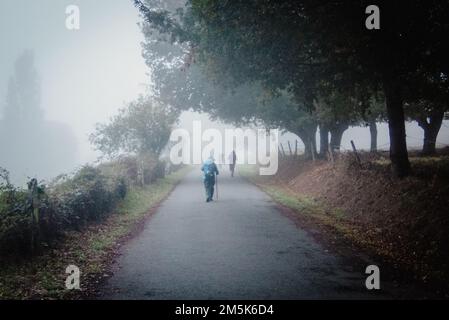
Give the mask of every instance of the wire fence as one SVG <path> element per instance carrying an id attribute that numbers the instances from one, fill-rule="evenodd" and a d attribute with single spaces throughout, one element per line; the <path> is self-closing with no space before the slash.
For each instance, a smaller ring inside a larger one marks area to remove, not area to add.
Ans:
<path id="1" fill-rule="evenodd" d="M 280 143 L 279 146 L 279 153 L 284 156 L 291 156 L 300 155 L 304 154 L 304 148 L 299 148 L 299 144 L 298 140 L 295 140 L 294 143 L 290 144 L 290 139 L 286 144 Z M 420 146 L 409 146 L 409 149 L 414 150 L 421 148 L 423 141 L 424 137 L 419 137 L 408 135 L 406 135 L 406 138 L 416 141 L 420 142 Z M 378 151 L 387 151 L 390 147 L 390 141 L 376 146 Z M 353 152 L 352 148 L 347 148 L 342 144 L 339 149 L 333 151 Z M 443 143 L 437 141 L 436 144 L 437 147 L 449 147 L 449 143 Z M 443 125 L 449 128 L 444 122 Z M 364 152 L 364 149 L 359 150 Z"/>

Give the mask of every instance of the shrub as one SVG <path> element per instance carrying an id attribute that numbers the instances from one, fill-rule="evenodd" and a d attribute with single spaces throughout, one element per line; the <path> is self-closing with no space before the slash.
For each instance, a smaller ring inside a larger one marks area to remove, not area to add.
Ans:
<path id="1" fill-rule="evenodd" d="M 129 186 L 141 184 L 142 180 L 139 176 L 138 163 L 143 164 L 143 180 L 146 184 L 164 176 L 166 164 L 151 157 L 142 158 L 139 163 L 136 158 L 128 157 L 116 161 L 96 166 L 84 166 L 71 176 L 62 174 L 47 186 L 40 184 L 34 179 L 30 181 L 28 190 L 15 188 L 9 181 L 8 171 L 0 169 L 0 256 L 22 256 L 36 252 L 44 244 L 50 244 L 67 230 L 73 229 L 78 230 L 90 223 L 100 221 L 112 213 L 117 204 L 126 196 Z"/>
<path id="2" fill-rule="evenodd" d="M 128 186 L 140 186 L 143 184 L 148 184 L 154 182 L 156 179 L 164 177 L 166 164 L 155 157 L 151 155 L 145 155 L 138 157 L 134 157 L 128 156 L 119 158 L 115 161 L 99 165 L 100 170 L 108 176 L 114 177 L 118 179 L 123 179 Z"/>
<path id="3" fill-rule="evenodd" d="M 9 181 L 9 173 L 5 170 L 1 168 L 0 175 L 0 253 L 6 253 L 10 254 L 16 252 L 23 252 L 30 247 L 31 236 L 30 236 L 32 231 L 30 217 L 27 213 L 30 204 L 25 191 L 15 188 Z"/>

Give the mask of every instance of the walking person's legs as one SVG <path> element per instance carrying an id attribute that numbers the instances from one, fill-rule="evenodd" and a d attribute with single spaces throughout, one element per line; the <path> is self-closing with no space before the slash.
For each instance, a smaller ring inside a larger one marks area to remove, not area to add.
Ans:
<path id="1" fill-rule="evenodd" d="M 206 192 L 206 201 L 208 202 L 213 201 L 214 188 L 214 184 L 215 182 L 213 178 L 207 178 L 204 180 L 204 184 Z"/>
<path id="2" fill-rule="evenodd" d="M 211 183 L 210 186 L 209 201 L 213 201 L 214 189 L 214 183 Z"/>
<path id="3" fill-rule="evenodd" d="M 209 198 L 208 185 L 207 179 L 204 180 L 204 185 L 206 197 L 206 202 L 209 202 Z"/>

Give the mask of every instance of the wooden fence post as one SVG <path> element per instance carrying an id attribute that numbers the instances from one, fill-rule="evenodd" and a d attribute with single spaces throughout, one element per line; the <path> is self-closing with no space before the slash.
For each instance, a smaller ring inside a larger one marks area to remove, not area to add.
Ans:
<path id="1" fill-rule="evenodd" d="M 328 150 L 329 158 L 331 161 L 333 165 L 334 163 L 334 157 L 332 148 L 330 144 L 328 144 Z"/>
<path id="2" fill-rule="evenodd" d="M 360 167 L 361 169 L 362 167 L 362 165 L 361 160 L 358 154 L 357 150 L 353 141 L 354 140 L 349 141 L 351 142 L 351 145 L 357 161 Z"/>
<path id="3" fill-rule="evenodd" d="M 281 142 L 280 144 L 281 148 L 284 158 L 286 154 L 285 153 L 284 147 L 283 146 Z"/>
<path id="4" fill-rule="evenodd" d="M 36 244 L 38 244 L 40 236 L 39 216 L 40 202 L 39 195 L 38 184 L 37 180 L 33 178 L 28 184 L 28 188 L 29 192 L 28 197 L 29 204 L 29 208 L 31 212 L 31 239 L 30 243 L 31 255 L 33 256 L 35 252 L 36 248 Z"/>
<path id="5" fill-rule="evenodd" d="M 298 154 L 298 142 L 295 138 L 295 158 Z"/>

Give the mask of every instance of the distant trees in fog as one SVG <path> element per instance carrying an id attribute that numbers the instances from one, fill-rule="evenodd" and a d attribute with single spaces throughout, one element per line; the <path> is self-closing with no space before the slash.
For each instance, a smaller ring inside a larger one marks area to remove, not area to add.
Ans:
<path id="1" fill-rule="evenodd" d="M 3 116 L 0 120 L 0 166 L 10 171 L 15 182 L 22 184 L 29 175 L 41 179 L 47 179 L 75 165 L 77 160 L 77 142 L 70 129 L 61 123 L 47 121 L 41 103 L 41 85 L 34 61 L 34 53 L 30 50 L 25 50 L 16 60 L 14 67 L 14 73 L 9 77 L 7 92 L 3 105 Z"/>

